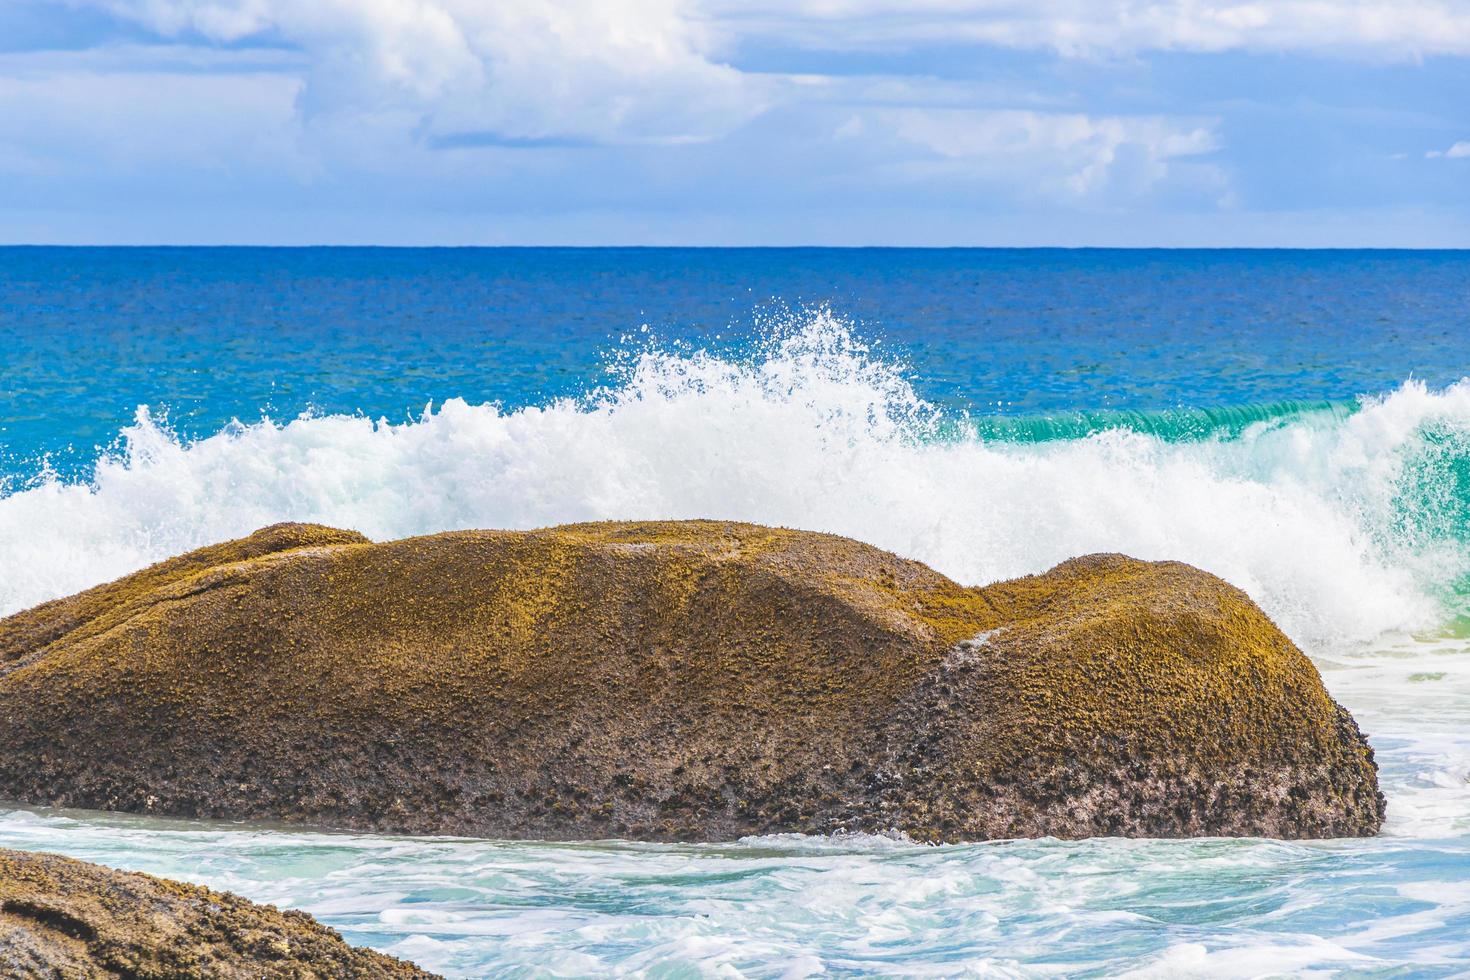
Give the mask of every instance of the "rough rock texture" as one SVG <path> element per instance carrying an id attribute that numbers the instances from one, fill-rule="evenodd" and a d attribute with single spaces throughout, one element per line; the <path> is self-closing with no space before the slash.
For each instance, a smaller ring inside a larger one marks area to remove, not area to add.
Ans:
<path id="1" fill-rule="evenodd" d="M 126 978 L 130 980 L 178 980 L 212 978 L 323 978 L 430 978 L 434 976 L 393 957 L 347 945 L 338 934 L 304 913 L 257 905 L 234 895 L 142 874 L 121 872 L 59 856 L 0 849 L 0 976 L 20 978 Z"/>
<path id="2" fill-rule="evenodd" d="M 1372 753 L 1349 715 L 1328 697 L 1313 666 L 1244 594 L 1194 567 L 1104 555 L 1072 560 L 1045 574 L 978 589 L 963 588 L 924 566 L 840 537 L 719 522 L 582 524 L 532 532 L 456 532 L 374 545 L 347 531 L 279 525 L 0 622 L 0 799 L 203 817 L 265 818 L 360 829 L 520 838 L 728 839 L 760 832 L 901 831 L 930 842 L 1041 835 L 1260 835 L 1297 838 L 1374 834 L 1384 814 Z"/>

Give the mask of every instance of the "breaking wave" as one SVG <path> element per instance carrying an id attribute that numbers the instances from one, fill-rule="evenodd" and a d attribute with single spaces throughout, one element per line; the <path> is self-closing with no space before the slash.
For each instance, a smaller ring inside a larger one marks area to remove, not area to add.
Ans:
<path id="1" fill-rule="evenodd" d="M 645 346 L 615 359 L 612 383 L 583 397 L 516 409 L 451 400 L 401 424 L 342 414 L 233 424 L 207 438 L 183 441 L 145 407 L 84 482 L 47 475 L 0 497 L 0 612 L 8 612 L 112 578 L 172 554 L 289 518 L 355 528 L 377 539 L 467 527 L 524 528 L 580 520 L 703 517 L 747 520 L 842 533 L 926 562 L 960 581 L 977 584 L 1041 570 L 1075 554 L 1105 550 L 1192 562 L 1242 587 L 1310 650 L 1369 639 L 1387 630 L 1441 630 L 1462 615 L 1470 566 L 1470 380 L 1436 391 L 1414 382 L 1355 403 L 1295 403 L 1140 414 L 1093 412 L 1044 419 L 974 418 L 924 402 L 899 364 L 880 356 L 831 313 L 817 310 L 736 354 Z"/>

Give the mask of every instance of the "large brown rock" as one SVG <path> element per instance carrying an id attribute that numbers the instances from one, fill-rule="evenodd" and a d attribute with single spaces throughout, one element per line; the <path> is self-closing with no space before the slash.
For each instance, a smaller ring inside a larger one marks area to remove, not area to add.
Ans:
<path id="1" fill-rule="evenodd" d="M 1328 697 L 1312 664 L 1242 592 L 1190 566 L 1105 555 L 1072 560 L 1045 574 L 978 589 L 963 588 L 924 566 L 840 537 L 727 522 L 597 523 L 529 532 L 456 532 L 373 545 L 349 531 L 281 524 L 0 622 L 0 798 L 47 804 L 205 817 L 266 818 L 346 828 L 518 838 L 727 839 L 764 832 L 901 831 L 928 842 L 1043 835 L 1324 837 L 1374 834 L 1384 814 L 1371 750 L 1348 714 Z"/>
<path id="2" fill-rule="evenodd" d="M 257 905 L 235 895 L 142 874 L 122 872 L 58 856 L 0 849 L 0 976 L 16 978 L 128 978 L 132 980 L 259 980 L 263 978 L 388 980 L 433 977 L 403 961 L 373 951 L 351 947 L 336 933 L 304 913 Z"/>

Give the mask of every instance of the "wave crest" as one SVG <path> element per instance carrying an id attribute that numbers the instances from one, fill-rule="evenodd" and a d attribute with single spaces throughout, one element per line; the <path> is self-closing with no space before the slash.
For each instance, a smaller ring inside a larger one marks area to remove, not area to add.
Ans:
<path id="1" fill-rule="evenodd" d="M 829 311 L 819 310 L 767 335 L 743 356 L 644 346 L 612 362 L 613 383 L 585 397 L 511 411 L 454 399 L 403 423 L 337 415 L 231 425 L 209 438 L 183 442 L 143 407 L 86 483 L 50 476 L 0 498 L 0 613 L 78 590 L 175 553 L 288 518 L 351 527 L 379 539 L 466 527 L 524 528 L 579 520 L 705 517 L 746 520 L 842 533 L 921 560 L 962 581 L 976 584 L 1038 571 L 1079 553 L 1109 551 L 1192 562 L 1244 588 L 1297 640 L 1318 650 L 1397 629 L 1431 629 L 1459 612 L 1461 584 L 1470 572 L 1470 381 L 1434 392 L 1415 382 L 1355 406 L 1295 405 L 1147 417 L 1087 416 L 1066 425 L 1011 423 L 949 415 L 918 397 L 899 362 L 883 359 Z"/>

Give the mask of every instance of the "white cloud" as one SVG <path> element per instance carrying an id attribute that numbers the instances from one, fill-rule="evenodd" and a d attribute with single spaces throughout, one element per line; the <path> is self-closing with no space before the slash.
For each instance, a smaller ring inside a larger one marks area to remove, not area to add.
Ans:
<path id="1" fill-rule="evenodd" d="M 881 134 L 924 150 L 922 156 L 911 158 L 900 168 L 917 180 L 944 176 L 975 179 L 1027 189 L 1038 196 L 1067 199 L 1095 196 L 1106 190 L 1125 197 L 1149 192 L 1169 178 L 1176 161 L 1209 153 L 1219 147 L 1211 124 L 1158 117 L 1097 116 L 1074 113 L 1004 110 L 908 108 L 872 110 L 852 118 L 839 131 L 839 137 L 872 139 Z M 1211 169 L 1208 183 L 1219 184 L 1219 173 Z"/>
<path id="2" fill-rule="evenodd" d="M 83 50 L 0 54 L 0 172 L 28 181 L 0 198 L 26 199 L 45 186 L 105 186 L 118 198 L 150 194 L 161 201 L 214 192 L 228 201 L 247 184 L 270 201 L 364 200 L 385 208 L 405 199 L 428 206 L 474 197 L 503 207 L 586 207 L 608 200 L 704 199 L 706 188 L 797 203 L 816 195 L 863 197 L 879 187 L 933 201 L 958 193 L 978 202 L 998 188 L 1006 199 L 1112 206 L 1168 189 L 1212 206 L 1229 196 L 1223 168 L 1200 157 L 1218 148 L 1214 120 L 1081 113 L 1067 93 L 1047 97 L 1016 81 L 946 80 L 920 75 L 750 75 L 716 63 L 717 42 L 674 0 L 628 5 L 623 13 L 588 0 L 529 0 L 519 5 L 439 0 L 75 0 L 103 4 L 172 40 L 154 44 L 106 44 Z M 737 134 L 732 131 L 763 112 L 767 118 Z M 723 136 L 729 141 L 700 149 L 696 144 Z"/>
<path id="3" fill-rule="evenodd" d="M 905 46 L 932 43 L 985 43 L 1018 48 L 1050 49 L 1069 56 L 1128 53 L 1149 50 L 1218 51 L 1237 49 L 1289 51 L 1336 51 L 1384 58 L 1470 53 L 1470 3 L 1465 0 L 1113 0 L 706 0 L 705 14 L 732 34 L 756 35 L 825 48 Z"/>
<path id="4" fill-rule="evenodd" d="M 1445 150 L 1437 150 L 1429 151 L 1424 155 L 1428 158 L 1470 158 L 1470 141 L 1458 141 Z"/>
<path id="5" fill-rule="evenodd" d="M 370 130 L 440 146 L 591 143 L 610 144 L 684 143 L 721 138 L 776 105 L 797 105 L 824 98 L 824 78 L 745 73 L 720 61 L 720 51 L 753 39 L 840 48 L 966 43 L 1049 49 L 1073 56 L 1155 49 L 1338 49 L 1401 55 L 1470 50 L 1470 0 L 1168 0 L 521 0 L 68 0 L 100 8 L 187 45 L 260 41 L 295 48 L 296 65 L 279 69 L 301 80 L 296 106 L 317 133 L 354 143 L 373 140 L 353 130 Z M 1039 97 L 976 98 L 934 78 L 908 77 L 872 86 L 869 105 L 979 105 L 1041 109 Z M 1133 123 L 1125 136 L 1114 119 L 1080 141 L 1089 147 L 1163 146 Z M 1078 143 L 1053 147 L 1069 159 Z M 1144 155 L 1155 162 L 1169 158 L 1150 148 Z"/>
<path id="6" fill-rule="evenodd" d="M 289 0 L 74 0 L 103 8 L 166 36 L 228 42 L 261 38 L 302 48 L 309 62 L 301 105 L 308 114 L 397 113 L 412 118 L 425 136 L 519 140 L 676 141 L 717 137 L 761 111 L 765 98 L 762 83 L 710 58 L 711 37 L 679 0 Z"/>
<path id="7" fill-rule="evenodd" d="M 319 72 L 309 53 L 267 48 L 215 48 L 182 42 L 170 45 L 109 45 L 81 51 L 0 54 L 0 175 L 0 203 L 71 195 L 68 187 L 92 188 L 94 201 L 214 199 L 230 203 L 251 187 L 255 199 L 301 204 L 370 200 L 375 208 L 469 206 L 558 210 L 615 200 L 666 199 L 699 202 L 716 186 L 722 199 L 743 194 L 748 207 L 780 194 L 788 207 L 819 197 L 829 201 L 872 195 L 875 188 L 928 201 L 982 200 L 997 190 L 1005 200 L 1112 207 L 1165 189 L 1183 191 L 1196 203 L 1218 203 L 1226 193 L 1223 169 L 1196 158 L 1216 149 L 1215 122 L 1157 116 L 1087 115 L 1013 86 L 898 76 L 765 76 L 779 104 L 766 121 L 716 145 L 655 145 L 613 137 L 614 146 L 566 148 L 550 140 L 534 152 L 467 141 L 417 139 L 427 113 L 441 122 L 459 108 L 427 99 L 369 101 L 373 92 L 343 93 L 331 109 L 301 114 L 304 89 Z M 474 147 L 473 152 L 443 152 L 445 145 Z"/>

